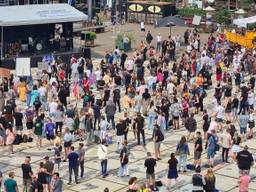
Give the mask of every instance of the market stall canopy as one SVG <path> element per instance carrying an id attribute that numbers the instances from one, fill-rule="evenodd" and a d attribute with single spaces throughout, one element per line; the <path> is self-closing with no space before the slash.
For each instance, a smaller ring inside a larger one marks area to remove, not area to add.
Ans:
<path id="1" fill-rule="evenodd" d="M 245 14 L 247 12 L 242 9 L 238 9 L 240 10 L 235 11 L 235 14 Z"/>
<path id="2" fill-rule="evenodd" d="M 210 6 L 207 7 L 202 10 L 209 12 L 214 11 L 216 10 Z"/>
<path id="3" fill-rule="evenodd" d="M 251 17 L 238 19 L 233 20 L 233 24 L 239 27 L 241 27 L 248 28 L 246 27 L 250 24 L 256 23 L 256 15 Z"/>
<path id="4" fill-rule="evenodd" d="M 0 26 L 13 26 L 41 24 L 56 23 L 76 22 L 80 21 L 84 21 L 88 19 L 88 16 L 71 6 L 67 4 L 40 4 L 35 5 L 31 5 L 11 6 L 4 6 L 0 7 Z"/>

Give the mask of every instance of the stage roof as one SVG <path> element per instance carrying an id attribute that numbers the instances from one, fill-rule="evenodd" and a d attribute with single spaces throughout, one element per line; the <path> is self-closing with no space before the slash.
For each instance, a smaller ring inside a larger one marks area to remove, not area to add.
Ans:
<path id="1" fill-rule="evenodd" d="M 39 4 L 35 5 L 31 5 L 11 6 L 4 6 L 0 7 L 0 26 L 9 26 L 32 25 L 39 24 L 58 23 L 73 22 L 84 21 L 88 19 L 88 16 L 81 12 L 76 9 L 68 4 L 43 4 L 37 5 Z"/>

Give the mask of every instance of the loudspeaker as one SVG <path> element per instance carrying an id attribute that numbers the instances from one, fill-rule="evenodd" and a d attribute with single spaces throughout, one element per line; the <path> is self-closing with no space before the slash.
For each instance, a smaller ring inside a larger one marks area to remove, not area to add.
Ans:
<path id="1" fill-rule="evenodd" d="M 91 59 L 91 48 L 87 47 L 86 47 L 84 48 L 83 49 L 83 54 L 85 59 Z"/>

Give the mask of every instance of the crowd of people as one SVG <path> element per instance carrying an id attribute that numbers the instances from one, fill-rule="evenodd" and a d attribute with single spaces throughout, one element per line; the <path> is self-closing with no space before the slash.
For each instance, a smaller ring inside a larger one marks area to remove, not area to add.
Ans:
<path id="1" fill-rule="evenodd" d="M 53 154 L 44 157 L 37 170 L 32 170 L 30 163 L 32 157 L 27 156 L 21 167 L 23 175 L 22 191 L 41 192 L 61 192 L 63 183 L 59 171 L 62 164 L 68 161 L 69 182 L 66 184 L 71 185 L 73 174 L 75 183 L 79 184 L 79 179 L 84 177 L 84 168 L 86 147 L 89 148 L 98 145 L 97 153 L 100 163 L 102 177 L 108 177 L 108 163 L 112 161 L 108 157 L 108 146 L 115 143 L 120 162 L 120 167 L 117 174 L 120 177 L 129 176 L 129 159 L 132 152 L 132 145 L 141 145 L 145 147 L 147 143 L 153 141 L 154 145 L 154 152 L 148 152 L 144 165 L 146 169 L 145 182 L 139 184 L 136 177 L 131 177 L 128 184 L 128 192 L 144 191 L 158 191 L 161 183 L 156 180 L 155 170 L 158 161 L 162 162 L 161 145 L 168 137 L 168 132 L 176 132 L 185 127 L 187 134 L 181 137 L 174 151 L 170 151 L 170 157 L 168 161 L 167 188 L 171 190 L 173 186 L 179 186 L 178 179 L 185 171 L 193 171 L 192 182 L 194 192 L 213 192 L 218 190 L 215 185 L 217 178 L 214 174 L 214 165 L 224 163 L 236 163 L 238 167 L 239 187 L 241 192 L 248 191 L 250 180 L 250 169 L 254 161 L 253 156 L 246 145 L 241 149 L 241 143 L 254 137 L 253 130 L 255 125 L 254 114 L 255 94 L 254 96 L 255 79 L 252 68 L 256 58 L 256 50 L 229 44 L 223 35 L 210 34 L 206 43 L 201 42 L 200 34 L 196 30 L 187 30 L 183 36 L 170 36 L 164 41 L 160 34 L 153 36 L 150 31 L 145 32 L 145 26 L 141 25 L 141 33 L 145 34 L 145 39 L 133 53 L 128 53 L 117 48 L 107 53 L 98 66 L 94 65 L 92 60 L 72 57 L 68 64 L 62 62 L 61 58 L 56 58 L 48 64 L 47 70 L 38 71 L 36 76 L 19 78 L 14 76 L 4 79 L 0 91 L 0 145 L 5 146 L 10 154 L 15 158 L 15 146 L 25 142 L 30 142 L 38 148 L 47 147 Z M 10 172 L 8 178 L 4 180 L 1 172 L 0 177 L 6 192 L 12 192 L 19 191 L 14 172 Z M 189 165 L 187 159 L 189 155 L 193 155 L 195 161 Z M 222 150 L 220 163 L 215 160 L 216 154 Z M 203 163 L 201 155 L 206 152 L 207 164 Z M 207 168 L 206 176 L 201 174 L 201 170 Z M 73 147 L 76 142 L 80 142 L 78 148 Z M 189 142 L 194 144 L 191 150 L 188 144 Z M 111 191 L 111 186 L 103 191 Z M 148 138 L 145 132 L 150 133 Z M 42 144 L 47 140 L 46 146 Z"/>

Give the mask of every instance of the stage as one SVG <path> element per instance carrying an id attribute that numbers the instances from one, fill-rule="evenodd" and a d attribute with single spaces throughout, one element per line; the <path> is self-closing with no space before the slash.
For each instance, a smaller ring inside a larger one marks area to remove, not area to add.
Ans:
<path id="1" fill-rule="evenodd" d="M 81 50 L 71 50 L 73 51 L 62 52 L 58 52 L 54 54 L 55 59 L 58 59 L 56 58 L 60 57 L 62 61 L 68 64 L 70 64 L 70 60 L 72 55 L 76 55 L 74 56 L 78 58 L 81 56 L 84 56 L 84 52 Z M 44 54 L 40 54 L 28 56 L 19 56 L 22 57 L 27 57 L 31 58 L 31 68 L 34 68 L 38 66 L 38 62 L 42 62 L 42 59 L 44 56 L 51 55 L 50 53 L 46 54 L 45 52 Z M 5 59 L 0 61 L 0 67 L 10 69 L 15 69 L 16 63 L 16 62 L 15 58 L 7 58 Z"/>

